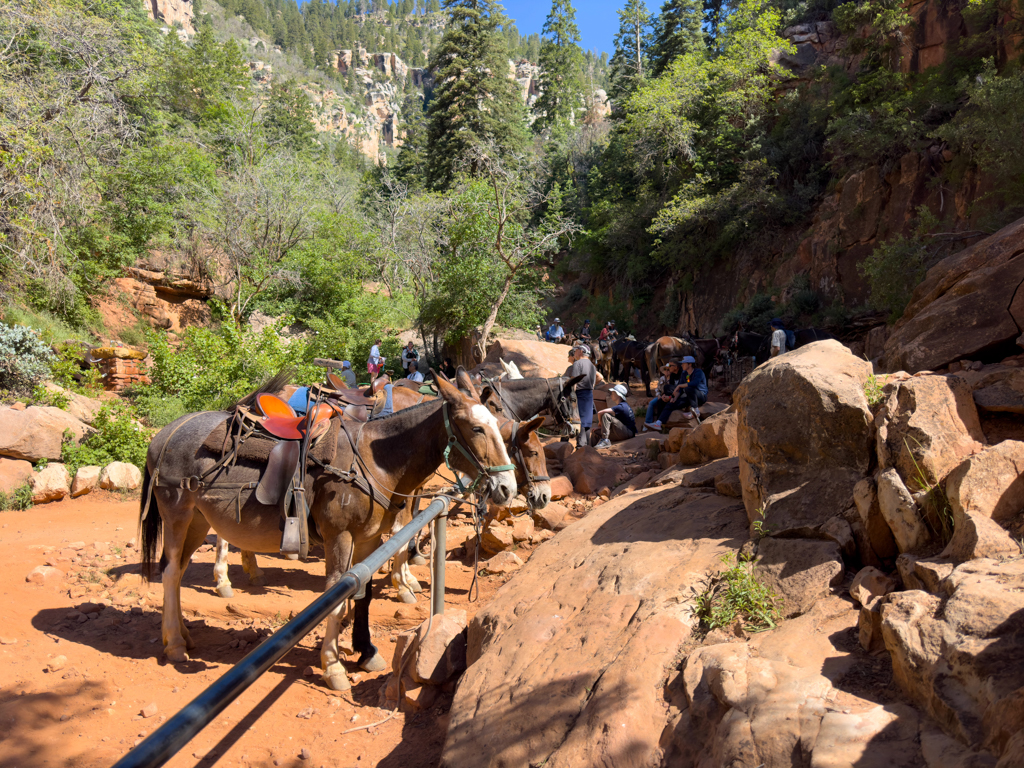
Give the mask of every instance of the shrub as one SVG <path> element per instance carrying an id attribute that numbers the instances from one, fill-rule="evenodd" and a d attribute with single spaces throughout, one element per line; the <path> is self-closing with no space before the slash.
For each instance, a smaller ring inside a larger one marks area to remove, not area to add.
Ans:
<path id="1" fill-rule="evenodd" d="M 870 302 L 873 308 L 890 312 L 890 323 L 899 318 L 910 301 L 914 289 L 924 277 L 926 270 L 927 247 L 920 238 L 899 236 L 875 247 L 873 251 L 857 268 L 867 279 L 870 286 Z"/>
<path id="2" fill-rule="evenodd" d="M 19 510 L 26 510 L 33 506 L 31 485 L 27 482 L 9 492 L 0 491 L 0 511 Z"/>
<path id="3" fill-rule="evenodd" d="M 110 402 L 101 408 L 93 424 L 96 431 L 76 446 L 68 431 L 62 448 L 61 460 L 67 467 L 73 476 L 79 467 L 88 465 L 101 466 L 117 461 L 131 463 L 143 470 L 150 439 L 148 431 L 138 423 L 135 412 L 123 402 Z"/>
<path id="4" fill-rule="evenodd" d="M 31 399 L 33 405 L 54 407 L 65 410 L 70 402 L 70 397 L 63 392 L 48 389 L 41 385 L 37 385 L 33 391 Z"/>
<path id="5" fill-rule="evenodd" d="M 42 340 L 37 332 L 23 326 L 13 326 L 0 325 L 0 389 L 7 389 L 17 392 L 29 393 L 34 386 L 45 379 L 48 375 L 54 356 L 51 350 Z"/>
<path id="6" fill-rule="evenodd" d="M 80 364 L 83 350 L 80 345 L 73 343 L 64 343 L 56 347 L 57 353 L 50 367 L 51 376 L 55 382 L 66 389 L 82 394 L 88 394 L 102 389 L 102 376 L 97 368 L 91 367 L 83 370 Z"/>
<path id="7" fill-rule="evenodd" d="M 780 599 L 770 587 L 757 580 L 753 572 L 753 564 L 748 560 L 741 558 L 738 562 L 734 562 L 734 555 L 730 553 L 721 558 L 722 562 L 732 566 L 711 579 L 704 591 L 696 597 L 697 608 L 696 612 L 703 628 L 708 631 L 718 628 L 731 626 L 737 619 L 743 621 L 745 630 L 753 632 L 763 631 L 774 628 L 781 619 Z"/>
<path id="8" fill-rule="evenodd" d="M 180 397 L 163 393 L 153 386 L 136 386 L 125 392 L 124 396 L 130 400 L 139 416 L 148 426 L 158 428 L 165 426 L 188 412 Z"/>

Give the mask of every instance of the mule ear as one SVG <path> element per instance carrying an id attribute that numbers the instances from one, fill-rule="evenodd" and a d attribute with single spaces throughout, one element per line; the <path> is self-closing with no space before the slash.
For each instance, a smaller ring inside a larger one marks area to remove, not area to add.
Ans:
<path id="1" fill-rule="evenodd" d="M 464 368 L 460 367 L 457 371 L 456 378 L 456 382 L 459 388 L 467 393 L 472 397 L 476 399 L 480 399 L 476 388 L 470 376 Z"/>
<path id="2" fill-rule="evenodd" d="M 566 393 L 570 392 L 576 385 L 586 377 L 582 374 L 580 375 L 569 379 L 567 383 L 563 387 L 563 392 Z"/>
<path id="3" fill-rule="evenodd" d="M 435 380 L 442 379 L 447 382 L 451 383 L 451 381 L 447 375 L 442 371 L 436 371 L 432 368 L 430 368 L 430 372 Z"/>
<path id="4" fill-rule="evenodd" d="M 525 439 L 532 433 L 536 431 L 539 427 L 543 425 L 546 419 L 545 415 L 538 415 L 525 422 L 520 423 L 519 435 L 524 439 Z"/>
<path id="5" fill-rule="evenodd" d="M 440 396 L 446 401 L 452 404 L 462 404 L 466 401 L 466 396 L 462 394 L 456 386 L 445 379 L 439 378 L 436 381 L 439 391 Z"/>

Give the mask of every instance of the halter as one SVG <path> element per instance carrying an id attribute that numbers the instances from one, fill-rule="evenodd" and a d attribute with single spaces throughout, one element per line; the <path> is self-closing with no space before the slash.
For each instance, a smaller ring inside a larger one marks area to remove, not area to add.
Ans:
<path id="1" fill-rule="evenodd" d="M 482 478 L 488 477 L 493 473 L 505 471 L 512 471 L 516 469 L 515 465 L 510 464 L 485 467 L 482 463 L 455 435 L 449 419 L 448 403 L 445 399 L 442 403 L 442 411 L 444 424 L 448 437 L 448 441 L 443 453 L 446 467 L 454 474 L 459 491 L 464 494 L 474 491 Z M 464 485 L 459 474 L 450 464 L 450 454 L 453 447 L 457 448 L 463 455 L 477 470 L 477 476 L 468 488 Z"/>
<path id="2" fill-rule="evenodd" d="M 559 390 L 557 396 L 552 390 L 549 379 L 544 378 L 552 404 L 551 409 L 560 426 L 579 426 L 581 421 L 572 419 L 572 411 L 571 404 L 576 395 L 573 391 L 567 396 L 563 394 L 563 376 L 557 376 Z M 488 384 L 497 395 L 503 411 L 507 410 L 515 421 L 520 422 L 527 420 L 521 417 L 506 399 L 501 390 L 498 380 L 482 377 L 483 381 Z"/>
<path id="3" fill-rule="evenodd" d="M 532 511 L 533 504 L 530 498 L 531 493 L 535 485 L 539 482 L 550 482 L 550 476 L 542 475 L 533 475 L 530 471 L 528 467 L 520 445 L 517 438 L 521 422 L 517 420 L 512 422 L 512 432 L 511 441 L 513 448 L 515 454 L 513 460 L 517 462 L 522 470 L 526 479 L 527 492 L 526 497 L 528 505 Z"/>

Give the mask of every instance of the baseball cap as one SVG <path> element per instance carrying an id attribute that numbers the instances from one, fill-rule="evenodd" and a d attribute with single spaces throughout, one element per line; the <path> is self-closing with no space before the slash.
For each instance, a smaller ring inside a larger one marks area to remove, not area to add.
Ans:
<path id="1" fill-rule="evenodd" d="M 346 368 L 350 368 L 351 366 L 351 362 L 347 360 L 342 360 L 342 365 L 343 369 Z"/>
<path id="2" fill-rule="evenodd" d="M 556 317 L 555 319 L 554 317 L 554 322 L 558 323 L 559 321 L 560 323 L 560 318 Z"/>
<path id="3" fill-rule="evenodd" d="M 624 401 L 628 396 L 628 391 L 624 385 L 620 383 L 612 387 L 611 390 L 620 396 Z"/>

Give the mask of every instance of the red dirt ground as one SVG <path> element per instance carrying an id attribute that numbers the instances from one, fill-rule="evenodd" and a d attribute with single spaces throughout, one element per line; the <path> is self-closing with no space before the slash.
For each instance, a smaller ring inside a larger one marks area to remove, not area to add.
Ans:
<path id="1" fill-rule="evenodd" d="M 212 547 L 203 546 L 186 573 L 181 597 L 186 619 L 197 645 L 188 663 L 173 665 L 164 660 L 160 640 L 161 584 L 144 584 L 138 572 L 138 551 L 133 548 L 140 502 L 105 492 L 0 515 L 0 575 L 4 613 L 0 633 L 0 767 L 109 766 L 247 654 L 253 644 L 317 597 L 323 585 L 323 559 L 298 564 L 275 556 L 260 556 L 268 587 L 249 588 L 237 552 L 229 557 L 235 596 L 227 601 L 213 592 Z M 430 711 L 399 715 L 375 728 L 343 734 L 346 729 L 382 720 L 390 710 L 378 708 L 379 690 L 388 672 L 366 674 L 349 665 L 354 687 L 346 694 L 331 693 L 316 676 L 304 677 L 306 667 L 318 667 L 322 627 L 298 645 L 169 762 L 168 766 L 400 766 L 407 768 L 438 765 L 450 699 L 442 697 Z M 376 645 L 390 663 L 396 634 L 427 618 L 429 567 L 412 568 L 425 588 L 416 607 L 396 602 L 390 580 L 377 573 L 370 619 Z M 467 592 L 472 576 L 472 545 L 465 559 L 460 546 L 473 532 L 469 520 L 449 521 L 446 605 L 474 613 L 508 577 L 481 577 L 481 602 L 467 604 Z M 24 578 L 34 567 L 49 563 L 68 573 L 60 587 L 31 585 Z M 81 620 L 76 608 L 92 601 L 111 604 Z M 155 702 L 158 714 L 142 718 L 141 709 Z M 47 669 L 59 655 L 67 659 L 61 670 Z M 299 757 L 303 747 L 311 753 L 307 761 Z"/>

